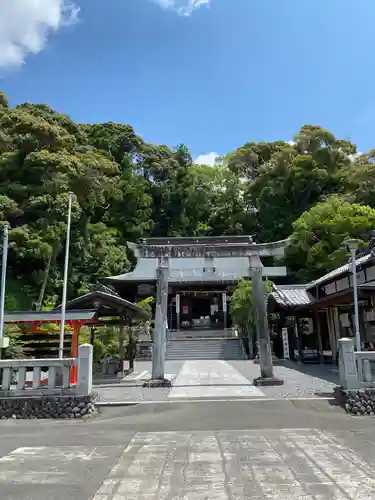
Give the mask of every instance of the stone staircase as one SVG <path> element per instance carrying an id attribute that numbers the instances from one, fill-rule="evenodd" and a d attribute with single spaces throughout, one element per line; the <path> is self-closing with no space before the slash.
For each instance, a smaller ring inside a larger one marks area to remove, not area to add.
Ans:
<path id="1" fill-rule="evenodd" d="M 225 338 L 224 336 L 219 337 L 197 337 L 181 339 L 172 339 L 167 342 L 166 360 L 202 360 L 206 359 L 225 360 L 239 360 L 244 359 L 244 356 L 240 339 L 235 337 Z"/>
<path id="2" fill-rule="evenodd" d="M 233 333 L 231 329 L 226 330 L 222 329 L 203 328 L 198 330 L 192 329 L 188 330 L 186 329 L 178 331 L 170 331 L 169 336 L 170 340 L 186 340 L 195 339 L 193 340 L 202 339 L 233 338 Z"/>

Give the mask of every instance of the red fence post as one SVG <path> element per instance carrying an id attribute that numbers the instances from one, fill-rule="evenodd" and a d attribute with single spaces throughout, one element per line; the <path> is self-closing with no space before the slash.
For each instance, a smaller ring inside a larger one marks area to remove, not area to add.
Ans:
<path id="1" fill-rule="evenodd" d="M 73 331 L 71 349 L 71 357 L 77 359 L 78 357 L 79 334 L 81 325 L 79 321 L 72 321 Z M 77 385 L 78 367 L 76 363 L 75 366 L 72 367 L 70 371 L 70 381 L 71 385 Z"/>

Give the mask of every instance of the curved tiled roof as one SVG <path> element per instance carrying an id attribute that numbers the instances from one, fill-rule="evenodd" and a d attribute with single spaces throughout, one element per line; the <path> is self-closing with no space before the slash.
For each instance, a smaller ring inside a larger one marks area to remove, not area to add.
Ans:
<path id="1" fill-rule="evenodd" d="M 306 285 L 306 289 L 309 290 L 316 286 L 330 281 L 346 273 L 351 271 L 350 268 L 350 262 L 340 267 L 333 270 L 314 281 Z M 374 257 L 372 253 L 363 256 L 356 259 L 356 265 L 357 267 L 368 262 Z"/>
<path id="2" fill-rule="evenodd" d="M 284 307 L 293 307 L 304 306 L 308 305 L 312 303 L 314 299 L 308 292 L 306 288 L 307 286 L 306 284 L 302 284 L 298 285 L 292 284 L 294 285 L 273 285 L 273 290 L 270 294 L 279 306 Z"/>

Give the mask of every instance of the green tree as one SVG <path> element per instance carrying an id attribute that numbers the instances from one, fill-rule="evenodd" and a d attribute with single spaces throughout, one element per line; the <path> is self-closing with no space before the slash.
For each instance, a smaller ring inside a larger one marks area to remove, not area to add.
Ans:
<path id="1" fill-rule="evenodd" d="M 193 164 L 191 153 L 185 144 L 178 144 L 175 148 L 148 143 L 136 135 L 131 125 L 111 122 L 92 124 L 80 124 L 46 105 L 26 103 L 10 107 L 6 96 L 0 92 L 0 223 L 10 223 L 10 237 L 7 303 L 9 308 L 28 308 L 35 302 L 41 307 L 60 300 L 67 216 L 68 190 L 73 191 L 72 230 L 68 293 L 70 297 L 87 290 L 89 285 L 111 274 L 118 274 L 130 270 L 132 258 L 127 252 L 125 242 L 148 236 L 181 236 L 254 234 L 256 241 L 269 241 L 287 237 L 293 232 L 295 259 L 289 262 L 298 278 L 314 277 L 340 262 L 340 254 L 328 254 L 336 243 L 327 238 L 327 256 L 313 243 L 314 249 L 308 248 L 308 232 L 299 228 L 306 214 L 325 203 L 328 196 L 340 194 L 340 203 L 366 205 L 375 208 L 375 157 L 374 150 L 357 156 L 355 144 L 338 138 L 320 126 L 304 125 L 291 142 L 248 142 L 219 159 L 213 167 Z M 343 230 L 344 221 L 333 218 L 333 222 L 324 222 L 333 232 L 357 237 L 358 230 Z M 361 218 L 361 233 L 366 224 Z M 371 216 L 367 223 L 372 228 Z"/>
<path id="2" fill-rule="evenodd" d="M 136 303 L 136 305 L 151 315 L 152 313 L 152 308 L 153 298 L 154 297 L 150 296 Z"/>
<path id="3" fill-rule="evenodd" d="M 340 173 L 340 179 L 342 186 L 342 192 L 346 195 L 346 199 L 375 208 L 375 150 L 371 150 L 370 152 L 356 156 L 354 156 L 353 161 L 344 169 Z"/>
<path id="4" fill-rule="evenodd" d="M 120 272 L 126 270 L 129 265 L 124 247 L 124 237 L 138 235 L 151 224 L 143 218 L 150 204 L 135 176 L 129 173 L 127 158 L 132 159 L 139 140 L 130 127 L 111 124 L 92 126 L 82 126 L 75 123 L 67 116 L 59 114 L 48 106 L 25 103 L 10 110 L 4 95 L 1 100 L 0 113 L 0 184 L 2 191 L 0 202 L 0 220 L 10 222 L 9 276 L 18 282 L 21 289 L 28 289 L 34 297 L 33 302 L 41 303 L 60 293 L 65 239 L 67 210 L 67 191 L 72 190 L 75 194 L 72 213 L 74 243 L 72 247 L 69 292 L 75 294 L 80 289 L 85 289 L 87 283 L 101 278 L 114 270 Z M 127 201 L 134 212 L 123 210 Z M 85 275 L 78 286 L 77 276 Z M 117 214 L 125 212 L 125 216 L 116 218 Z"/>
<path id="5" fill-rule="evenodd" d="M 282 141 L 277 141 L 275 142 L 258 142 L 260 143 L 251 142 L 247 143 L 224 157 L 224 162 L 233 173 L 239 178 L 244 178 L 249 181 L 255 180 L 258 175 L 259 175 L 261 167 L 271 161 L 276 153 L 284 149 L 288 145 Z"/>
<path id="6" fill-rule="evenodd" d="M 319 203 L 309 210 L 302 214 L 300 218 L 293 225 L 294 229 L 291 238 L 291 245 L 287 248 L 286 259 L 287 264 L 297 277 L 304 280 L 312 280 L 341 265 L 347 260 L 348 256 L 344 243 L 348 238 L 358 238 L 364 242 L 368 241 L 375 226 L 375 210 L 367 206 L 348 202 L 338 196 L 331 196 L 326 200 Z"/>
<path id="7" fill-rule="evenodd" d="M 257 175 L 251 179 L 247 186 L 245 198 L 249 207 L 253 207 L 257 220 L 259 241 L 266 241 L 278 240 L 289 236 L 292 231 L 294 221 L 305 211 L 321 200 L 325 196 L 338 192 L 342 189 L 339 172 L 349 166 L 351 162 L 350 157 L 355 151 L 355 146 L 347 141 L 338 140 L 331 134 L 322 128 L 310 125 L 305 125 L 296 136 L 294 144 L 273 143 L 275 146 L 257 171 Z"/>
<path id="8" fill-rule="evenodd" d="M 238 326 L 240 335 L 242 338 L 247 340 L 250 347 L 249 354 L 254 352 L 253 346 L 255 341 L 256 331 L 255 317 L 253 293 L 252 284 L 251 280 L 241 279 L 237 284 L 231 298 L 230 307 L 231 314 L 235 324 Z M 265 295 L 269 294 L 272 288 L 270 281 L 264 281 L 264 291 Z"/>

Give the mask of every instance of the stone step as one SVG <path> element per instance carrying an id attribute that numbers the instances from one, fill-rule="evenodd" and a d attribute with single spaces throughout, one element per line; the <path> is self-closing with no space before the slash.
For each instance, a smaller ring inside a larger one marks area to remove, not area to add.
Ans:
<path id="1" fill-rule="evenodd" d="M 168 353 L 176 353 L 195 352 L 215 352 L 219 353 L 225 350 L 225 351 L 230 352 L 240 352 L 240 349 L 234 349 L 223 347 L 217 347 L 219 348 L 214 348 L 206 349 L 202 348 L 198 349 L 168 349 Z"/>
<path id="2" fill-rule="evenodd" d="M 203 329 L 201 330 L 186 330 L 174 331 L 170 332 L 170 338 L 173 340 L 193 339 L 218 338 L 232 338 L 233 334 L 231 329 L 224 330 L 216 329 Z"/>
<path id="3" fill-rule="evenodd" d="M 205 339 L 183 340 L 170 340 L 167 345 L 166 359 L 170 360 L 175 359 L 183 360 L 194 359 L 217 359 L 222 360 L 226 359 L 237 360 L 243 359 L 243 354 L 239 339 L 229 339 L 218 338 L 214 339 Z"/>

